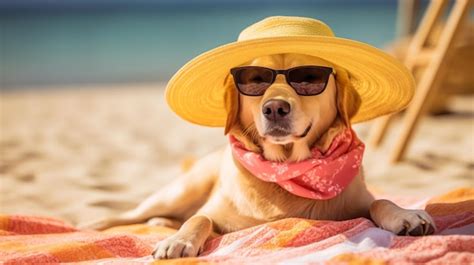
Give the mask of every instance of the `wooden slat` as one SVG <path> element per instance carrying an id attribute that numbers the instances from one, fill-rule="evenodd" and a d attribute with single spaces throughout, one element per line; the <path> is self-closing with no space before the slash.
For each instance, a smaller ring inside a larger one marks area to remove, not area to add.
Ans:
<path id="1" fill-rule="evenodd" d="M 426 110 L 427 103 L 429 98 L 437 89 L 445 77 L 448 61 L 452 54 L 455 41 L 461 31 L 461 26 L 468 13 L 472 3 L 472 0 L 457 0 L 454 5 L 447 20 L 431 62 L 427 67 L 421 78 L 414 98 L 408 109 L 402 125 L 401 135 L 396 143 L 390 158 L 392 162 L 397 162 L 401 160 L 412 137 L 420 118 Z"/>
<path id="2" fill-rule="evenodd" d="M 409 45 L 405 59 L 405 64 L 410 71 L 413 71 L 415 66 L 417 65 L 417 60 L 418 55 L 426 43 L 435 26 L 447 4 L 447 0 L 432 0 L 428 6 L 419 27 Z M 368 144 L 373 147 L 379 146 L 383 140 L 389 127 L 391 121 L 392 119 L 390 114 L 379 118 L 375 121 L 370 133 Z"/>

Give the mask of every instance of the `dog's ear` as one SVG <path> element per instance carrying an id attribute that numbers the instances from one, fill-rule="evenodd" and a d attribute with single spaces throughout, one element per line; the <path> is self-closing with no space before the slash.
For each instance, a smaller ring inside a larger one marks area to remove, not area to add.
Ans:
<path id="1" fill-rule="evenodd" d="M 233 78 L 229 75 L 226 79 L 224 83 L 225 95 L 224 93 L 225 102 L 225 106 L 227 114 L 227 116 L 224 134 L 227 135 L 232 128 L 235 124 L 237 122 L 239 109 L 239 95 L 233 81 Z"/>
<path id="2" fill-rule="evenodd" d="M 357 112 L 359 108 L 361 102 L 360 97 L 350 81 L 350 77 L 346 70 L 339 67 L 335 67 L 336 73 L 335 77 L 336 81 L 337 91 L 337 107 L 339 115 L 347 127 L 351 126 L 350 120 Z"/>

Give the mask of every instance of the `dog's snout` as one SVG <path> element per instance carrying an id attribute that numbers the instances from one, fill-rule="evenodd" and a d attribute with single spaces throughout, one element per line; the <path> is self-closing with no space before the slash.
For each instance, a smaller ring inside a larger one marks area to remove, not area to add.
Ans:
<path id="1" fill-rule="evenodd" d="M 270 121 L 276 121 L 280 120 L 289 114 L 291 110 L 291 106 L 290 105 L 287 101 L 281 100 L 277 100 L 273 99 L 275 100 L 269 100 L 264 104 L 262 108 L 262 112 L 266 119 Z"/>

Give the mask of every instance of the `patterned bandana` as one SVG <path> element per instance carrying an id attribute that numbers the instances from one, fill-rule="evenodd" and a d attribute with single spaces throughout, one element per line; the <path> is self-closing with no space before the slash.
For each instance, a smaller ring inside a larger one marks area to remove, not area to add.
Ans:
<path id="1" fill-rule="evenodd" d="M 311 150 L 312 156 L 304 161 L 296 162 L 275 162 L 266 160 L 261 154 L 246 150 L 243 144 L 234 137 L 230 135 L 230 141 L 234 157 L 251 173 L 263 181 L 276 183 L 284 189 L 295 195 L 302 197 L 321 200 L 330 199 L 341 193 L 351 182 L 358 173 L 361 165 L 364 149 L 364 145 L 357 137 L 355 133 L 352 129 L 347 129 L 335 137 L 327 151 L 323 153 L 316 147 Z"/>

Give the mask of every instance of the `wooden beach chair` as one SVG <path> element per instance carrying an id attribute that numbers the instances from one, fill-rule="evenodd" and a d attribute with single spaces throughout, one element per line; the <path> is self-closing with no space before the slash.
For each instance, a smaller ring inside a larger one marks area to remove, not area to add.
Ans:
<path id="1" fill-rule="evenodd" d="M 404 114 L 400 136 L 394 143 L 393 148 L 389 155 L 390 162 L 395 163 L 403 159 L 410 141 L 421 118 L 428 108 L 429 101 L 440 85 L 447 76 L 448 67 L 448 63 L 453 57 L 455 44 L 460 34 L 462 27 L 467 20 L 472 6 L 473 0 L 454 0 L 452 7 L 446 17 L 446 21 L 441 31 L 440 37 L 434 46 L 426 45 L 434 33 L 437 26 L 443 16 L 450 1 L 444 0 L 431 0 L 420 24 L 409 44 L 404 61 L 409 70 L 413 71 L 422 66 L 424 69 L 417 78 L 417 86 L 414 97 Z M 369 137 L 369 145 L 376 147 L 380 145 L 386 133 L 392 118 L 391 116 L 384 116 L 375 121 Z M 400 0 L 399 7 L 412 13 L 409 19 L 398 25 L 406 28 L 401 31 L 405 33 L 414 25 L 415 19 L 413 13 L 413 1 L 409 0 Z M 399 19 L 407 19 L 399 15 Z"/>

